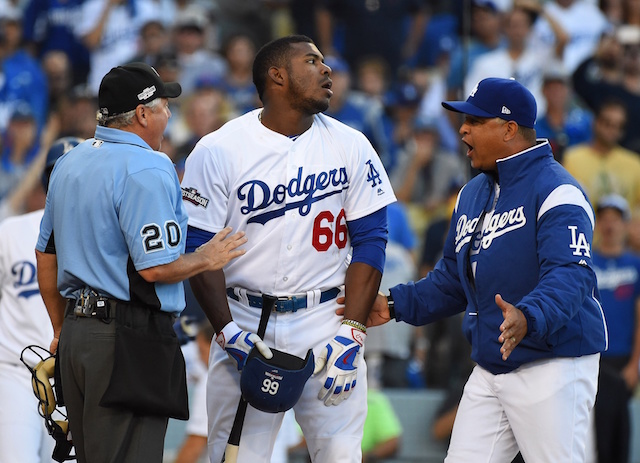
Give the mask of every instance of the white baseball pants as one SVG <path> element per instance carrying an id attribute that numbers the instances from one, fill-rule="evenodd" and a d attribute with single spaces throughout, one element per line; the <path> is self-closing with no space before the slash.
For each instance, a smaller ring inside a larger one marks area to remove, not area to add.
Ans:
<path id="1" fill-rule="evenodd" d="M 455 421 L 450 446 L 444 463 L 510 463 L 520 449 L 526 463 L 547 463 L 551 462 L 584 463 L 590 415 L 595 399 L 599 366 L 599 354 L 573 358 L 558 358 L 533 362 L 506 374 L 494 375 L 479 366 L 475 367 L 465 387 Z"/>

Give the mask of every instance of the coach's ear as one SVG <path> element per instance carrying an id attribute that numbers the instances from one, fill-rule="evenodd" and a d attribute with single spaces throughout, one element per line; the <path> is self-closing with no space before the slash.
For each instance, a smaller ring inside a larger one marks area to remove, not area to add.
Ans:
<path id="1" fill-rule="evenodd" d="M 271 80 L 275 85 L 280 86 L 284 86 L 288 77 L 285 67 L 281 67 L 271 66 L 268 71 L 268 75 Z"/>

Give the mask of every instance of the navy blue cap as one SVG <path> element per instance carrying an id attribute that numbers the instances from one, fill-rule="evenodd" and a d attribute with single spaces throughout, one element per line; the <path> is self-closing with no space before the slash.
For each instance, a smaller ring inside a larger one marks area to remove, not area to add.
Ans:
<path id="1" fill-rule="evenodd" d="M 272 348 L 273 358 L 267 359 L 254 347 L 250 352 L 242 371 L 240 384 L 243 398 L 253 407 L 266 413 L 277 413 L 286 411 L 293 407 L 301 397 L 304 386 L 312 374 L 315 366 L 313 352 L 309 349 L 304 359 Z M 267 381 L 270 386 L 265 387 Z"/>
<path id="2" fill-rule="evenodd" d="M 396 85 L 384 95 L 384 105 L 388 107 L 393 106 L 415 106 L 419 104 L 422 97 L 417 87 L 409 82 L 405 82 Z"/>
<path id="3" fill-rule="evenodd" d="M 442 106 L 449 110 L 478 117 L 492 118 L 496 117 L 509 121 L 513 121 L 524 127 L 534 128 L 537 112 L 537 105 L 534 97 L 528 89 L 514 79 L 494 78 L 487 78 L 480 81 L 472 91 L 466 101 L 450 101 L 442 102 Z"/>

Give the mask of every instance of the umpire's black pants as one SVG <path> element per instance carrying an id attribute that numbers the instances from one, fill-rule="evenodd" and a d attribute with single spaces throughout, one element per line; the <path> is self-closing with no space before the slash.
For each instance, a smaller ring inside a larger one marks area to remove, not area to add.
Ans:
<path id="1" fill-rule="evenodd" d="M 99 403 L 108 385 L 112 369 L 116 326 L 115 320 L 102 321 L 96 318 L 76 317 L 68 306 L 63 325 L 58 349 L 63 393 L 78 463 L 161 463 L 168 418 L 152 416 L 142 416 L 120 409 L 101 407 Z M 130 384 L 134 389 L 137 384 Z"/>

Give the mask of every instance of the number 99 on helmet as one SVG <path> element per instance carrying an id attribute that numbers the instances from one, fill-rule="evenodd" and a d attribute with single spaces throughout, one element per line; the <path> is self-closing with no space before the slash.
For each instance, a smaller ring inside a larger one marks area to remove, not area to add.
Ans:
<path id="1" fill-rule="evenodd" d="M 272 348 L 273 358 L 267 360 L 257 349 L 253 348 L 250 353 L 241 374 L 240 386 L 243 398 L 253 407 L 266 413 L 275 413 L 287 411 L 295 405 L 301 396 L 304 386 L 314 370 L 314 360 L 313 351 L 309 349 L 304 359 Z"/>

